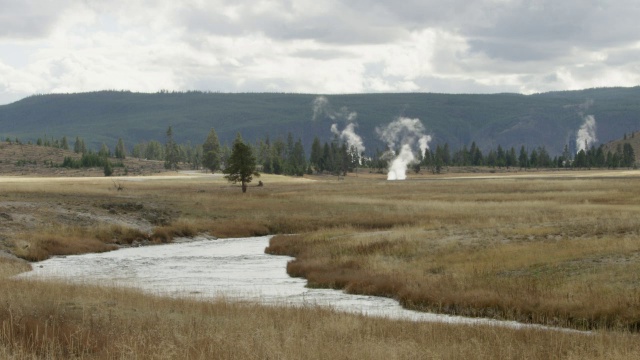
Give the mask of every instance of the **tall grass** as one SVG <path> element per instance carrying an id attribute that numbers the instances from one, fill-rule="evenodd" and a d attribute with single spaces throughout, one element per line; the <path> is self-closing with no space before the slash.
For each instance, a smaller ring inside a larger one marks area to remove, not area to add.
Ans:
<path id="1" fill-rule="evenodd" d="M 343 181 L 289 181 L 285 178 L 264 176 L 262 188 L 253 187 L 243 196 L 238 188 L 216 179 L 174 179 L 125 182 L 125 192 L 114 192 L 108 179 L 18 182 L 7 184 L 3 203 L 32 204 L 33 217 L 44 220 L 32 229 L 17 228 L 6 232 L 13 252 L 32 260 L 59 253 L 97 251 L 140 238 L 164 242 L 176 237 L 201 233 L 229 237 L 273 233 L 295 235 L 273 237 L 268 252 L 297 256 L 287 267 L 291 275 L 307 277 L 311 286 L 341 287 L 351 292 L 396 297 L 405 307 L 448 313 L 490 317 L 599 330 L 592 336 L 561 332 L 411 323 L 338 314 L 312 308 L 284 309 L 222 302 L 206 303 L 156 298 L 129 291 L 53 283 L 0 280 L 2 336 L 0 357 L 33 358 L 361 358 L 638 358 L 640 248 L 638 238 L 640 231 L 640 185 L 635 178 L 513 178 L 444 180 L 427 176 L 416 180 L 391 183 L 370 176 L 348 177 Z M 105 215 L 104 204 L 133 202 L 144 204 L 144 210 L 113 215 L 124 224 L 146 221 L 147 210 L 167 217 L 149 233 L 127 225 L 99 224 L 51 225 L 57 217 L 56 207 Z M 21 271 L 23 265 L 12 265 L 5 273 Z"/>
<path id="2" fill-rule="evenodd" d="M 119 225 L 99 225 L 90 227 L 74 226 L 62 226 L 56 224 L 16 234 L 13 243 L 13 253 L 18 256 L 29 261 L 41 261 L 56 255 L 70 255 L 110 251 L 117 249 L 119 245 L 131 244 L 135 241 L 146 240 L 149 236 L 139 230 Z"/>
<path id="3" fill-rule="evenodd" d="M 2 279 L 0 288 L 13 290 L 0 292 L 0 303 L 8 305 L 0 308 L 0 357 L 9 359 L 48 358 L 118 359 L 125 358 L 166 359 L 370 359 L 463 358 L 486 359 L 591 359 L 602 358 L 633 359 L 640 355 L 637 335 L 621 333 L 613 334 L 586 334 L 530 329 L 513 329 L 497 327 L 422 323 L 371 318 L 357 315 L 335 313 L 325 309 L 308 307 L 296 308 L 268 307 L 242 303 L 230 303 L 223 300 L 203 301 L 155 297 L 128 290 L 32 281 L 19 281 Z"/>
<path id="4" fill-rule="evenodd" d="M 397 216 L 406 210 L 414 212 L 407 216 L 409 225 L 400 223 L 387 230 L 351 227 L 317 231 L 293 236 L 277 236 L 272 239 L 268 252 L 298 257 L 287 268 L 289 274 L 307 278 L 310 286 L 342 288 L 350 292 L 393 297 L 407 308 L 461 315 L 491 317 L 587 329 L 604 328 L 640 331 L 640 281 L 637 276 L 640 270 L 640 209 L 635 205 L 640 193 L 640 184 L 624 180 L 543 181 L 459 181 L 436 187 L 430 195 L 418 194 L 402 200 L 402 208 L 387 211 Z"/>

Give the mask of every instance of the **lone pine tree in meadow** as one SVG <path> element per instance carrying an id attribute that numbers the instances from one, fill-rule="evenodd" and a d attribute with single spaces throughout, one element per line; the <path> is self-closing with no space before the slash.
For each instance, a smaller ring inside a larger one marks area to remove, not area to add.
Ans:
<path id="1" fill-rule="evenodd" d="M 259 177 L 260 175 L 256 170 L 256 160 L 253 154 L 251 147 L 247 145 L 239 138 L 237 138 L 233 145 L 232 151 L 228 161 L 227 165 L 223 171 L 226 179 L 234 184 L 240 182 L 242 185 L 242 192 L 245 193 L 247 189 L 247 184 L 251 182 L 254 176 Z"/>

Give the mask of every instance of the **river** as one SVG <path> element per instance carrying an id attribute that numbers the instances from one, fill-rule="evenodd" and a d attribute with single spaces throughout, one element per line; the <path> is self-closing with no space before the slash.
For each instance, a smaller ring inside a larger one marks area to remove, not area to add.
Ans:
<path id="1" fill-rule="evenodd" d="M 231 300 L 256 302 L 271 305 L 304 306 L 324 306 L 338 311 L 405 320 L 474 324 L 487 324 L 512 327 L 542 327 L 537 325 L 527 325 L 509 321 L 501 321 L 426 313 L 403 309 L 395 300 L 381 297 L 346 294 L 342 291 L 329 289 L 313 289 L 305 287 L 306 279 L 288 277 L 285 266 L 291 257 L 265 254 L 270 236 L 260 237 L 221 239 L 194 238 L 189 241 L 165 245 L 125 248 L 111 252 L 55 257 L 48 260 L 33 264 L 33 271 L 18 276 L 22 278 L 56 279 L 74 282 L 131 287 L 153 294 L 167 296 L 193 297 L 199 299 L 223 298 Z"/>

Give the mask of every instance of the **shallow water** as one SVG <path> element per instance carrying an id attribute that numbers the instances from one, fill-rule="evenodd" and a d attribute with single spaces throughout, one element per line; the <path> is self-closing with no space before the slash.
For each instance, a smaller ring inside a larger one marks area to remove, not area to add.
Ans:
<path id="1" fill-rule="evenodd" d="M 535 325 L 526 325 L 518 323 L 432 314 L 403 309 L 395 300 L 379 297 L 347 294 L 338 290 L 305 288 L 306 280 L 287 276 L 286 264 L 292 257 L 268 255 L 264 253 L 270 237 L 259 237 L 212 240 L 204 238 L 196 238 L 189 242 L 155 246 L 128 248 L 105 253 L 58 257 L 34 264 L 34 270 L 19 276 L 25 278 L 54 278 L 78 282 L 133 287 L 150 293 L 171 296 L 195 297 L 200 299 L 220 297 L 269 304 L 297 306 L 324 306 L 339 311 L 399 319 L 422 321 L 497 325 L 513 327 L 540 327 Z"/>

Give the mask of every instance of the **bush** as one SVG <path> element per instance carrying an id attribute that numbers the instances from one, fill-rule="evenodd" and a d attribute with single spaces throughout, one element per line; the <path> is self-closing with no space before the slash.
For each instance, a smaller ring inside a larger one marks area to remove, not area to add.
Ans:
<path id="1" fill-rule="evenodd" d="M 104 166 L 104 175 L 107 176 L 107 177 L 112 175 L 113 174 L 113 170 L 111 165 L 109 161 L 106 161 L 105 165 Z"/>

